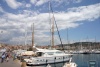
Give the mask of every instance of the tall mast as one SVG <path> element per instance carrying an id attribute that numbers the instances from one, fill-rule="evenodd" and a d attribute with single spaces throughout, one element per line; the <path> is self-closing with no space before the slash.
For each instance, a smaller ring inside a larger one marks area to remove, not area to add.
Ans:
<path id="1" fill-rule="evenodd" d="M 51 36 L 50 36 L 52 40 L 50 41 L 52 48 L 53 50 L 54 48 L 54 15 L 52 18 L 52 22 L 51 19 L 50 13 L 51 7 L 50 0 L 49 2 L 49 12 L 50 24 L 50 28 Z"/>
<path id="2" fill-rule="evenodd" d="M 69 39 L 68 28 L 67 29 L 67 43 L 69 46 Z"/>
<path id="3" fill-rule="evenodd" d="M 27 51 L 27 24 L 26 22 L 25 33 L 25 44 L 26 48 L 25 48 Z"/>
<path id="4" fill-rule="evenodd" d="M 96 48 L 96 35 L 95 37 L 94 48 L 95 50 Z"/>
<path id="5" fill-rule="evenodd" d="M 81 51 L 83 49 L 82 42 L 81 40 Z"/>
<path id="6" fill-rule="evenodd" d="M 32 49 L 34 45 L 34 24 L 33 22 L 32 29 Z"/>
<path id="7" fill-rule="evenodd" d="M 62 40 L 61 39 L 60 32 L 59 32 L 57 24 L 55 19 L 53 10 L 51 6 L 51 5 L 50 3 L 51 13 L 52 11 L 53 20 L 57 29 L 58 35 L 62 46 L 63 48 Z M 64 48 L 63 49 L 64 51 Z"/>
<path id="8" fill-rule="evenodd" d="M 50 9 L 50 0 L 49 3 L 49 18 L 50 30 L 50 44 L 52 48 L 52 44 L 51 37 L 52 39 L 51 34 L 51 20 Z"/>
<path id="9" fill-rule="evenodd" d="M 54 48 L 54 18 L 53 16 L 52 23 L 52 48 Z"/>

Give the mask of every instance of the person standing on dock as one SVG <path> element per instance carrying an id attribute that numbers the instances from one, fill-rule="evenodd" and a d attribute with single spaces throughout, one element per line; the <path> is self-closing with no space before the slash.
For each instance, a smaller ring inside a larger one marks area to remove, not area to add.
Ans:
<path id="1" fill-rule="evenodd" d="M 14 54 L 13 61 L 17 58 L 16 54 Z"/>
<path id="2" fill-rule="evenodd" d="M 8 63 L 10 55 L 9 51 L 6 55 L 6 60 Z"/>
<path id="3" fill-rule="evenodd" d="M 6 56 L 5 57 L 5 52 L 4 52 L 1 57 L 1 63 L 3 63 Z"/>

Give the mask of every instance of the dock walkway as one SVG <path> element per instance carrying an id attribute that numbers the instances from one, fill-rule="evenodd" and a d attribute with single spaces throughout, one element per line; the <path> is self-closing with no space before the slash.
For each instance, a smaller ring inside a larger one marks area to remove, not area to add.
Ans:
<path id="1" fill-rule="evenodd" d="M 21 67 L 21 66 L 17 61 L 13 61 L 13 59 L 11 57 L 8 62 L 4 61 L 5 62 L 1 63 L 1 58 L 0 61 L 0 67 Z"/>

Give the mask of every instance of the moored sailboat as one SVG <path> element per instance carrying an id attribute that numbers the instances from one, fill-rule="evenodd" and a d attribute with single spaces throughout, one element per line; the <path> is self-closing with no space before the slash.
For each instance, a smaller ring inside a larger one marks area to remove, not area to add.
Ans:
<path id="1" fill-rule="evenodd" d="M 35 66 L 44 65 L 58 63 L 65 62 L 69 61 L 71 56 L 73 55 L 71 54 L 67 54 L 62 51 L 54 49 L 54 19 L 55 21 L 54 17 L 53 15 L 53 20 L 51 26 L 52 39 L 51 37 L 52 41 L 52 49 L 41 49 L 34 47 L 38 50 L 36 52 L 35 50 L 35 55 L 34 56 L 29 58 L 30 59 L 24 59 L 26 62 L 27 66 Z"/>

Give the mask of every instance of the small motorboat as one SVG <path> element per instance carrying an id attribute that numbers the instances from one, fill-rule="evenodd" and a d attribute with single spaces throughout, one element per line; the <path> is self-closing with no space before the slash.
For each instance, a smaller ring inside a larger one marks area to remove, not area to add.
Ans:
<path id="1" fill-rule="evenodd" d="M 51 67 L 51 65 L 49 64 L 45 67 Z"/>
<path id="2" fill-rule="evenodd" d="M 71 62 L 71 58 L 70 57 L 70 61 L 66 63 L 65 64 L 63 67 L 77 67 L 77 64 L 73 62 Z"/>
<path id="3" fill-rule="evenodd" d="M 73 62 L 69 63 L 64 63 L 66 64 L 62 67 L 77 67 L 77 64 Z"/>

